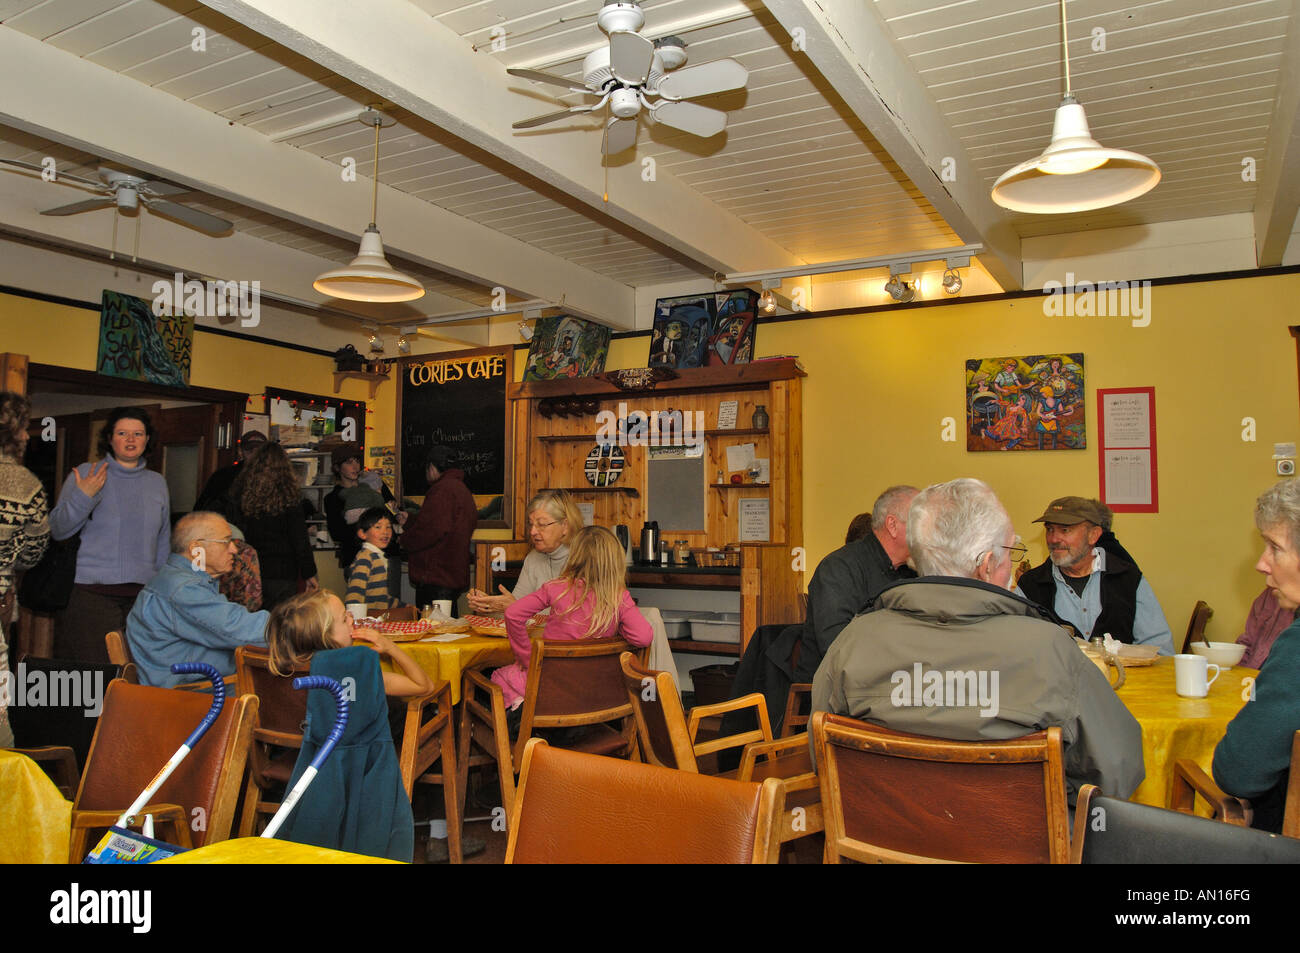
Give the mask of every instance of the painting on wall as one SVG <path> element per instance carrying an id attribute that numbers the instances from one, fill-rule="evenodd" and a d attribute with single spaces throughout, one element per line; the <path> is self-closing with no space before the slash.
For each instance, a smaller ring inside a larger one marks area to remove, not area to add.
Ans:
<path id="1" fill-rule="evenodd" d="M 717 365 L 749 363 L 753 356 L 758 295 L 749 288 L 727 292 L 659 299 L 656 303 L 648 366 L 678 369 Z"/>
<path id="2" fill-rule="evenodd" d="M 608 327 L 567 315 L 537 319 L 523 379 L 527 381 L 537 381 L 594 376 L 604 370 L 612 333 Z"/>
<path id="3" fill-rule="evenodd" d="M 1055 353 L 1013 357 L 995 357 L 967 360 L 965 371 L 967 417 L 967 449 L 971 451 L 1086 450 L 1086 408 L 1084 385 L 1084 356 L 1080 353 Z"/>
<path id="4" fill-rule="evenodd" d="M 186 314 L 155 314 L 148 300 L 104 289 L 102 294 L 100 331 L 96 371 L 104 375 L 179 387 L 188 387 L 193 350 L 194 317 Z"/>

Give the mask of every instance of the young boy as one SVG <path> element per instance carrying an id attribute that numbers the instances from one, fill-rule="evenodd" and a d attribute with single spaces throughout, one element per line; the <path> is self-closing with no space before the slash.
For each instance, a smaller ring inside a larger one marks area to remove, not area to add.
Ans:
<path id="1" fill-rule="evenodd" d="M 388 592 L 388 572 L 387 561 L 383 551 L 391 542 L 393 531 L 389 511 L 381 506 L 375 506 L 364 511 L 357 521 L 356 532 L 363 545 L 357 556 L 348 569 L 346 603 L 360 603 L 391 608 L 396 604 Z"/>

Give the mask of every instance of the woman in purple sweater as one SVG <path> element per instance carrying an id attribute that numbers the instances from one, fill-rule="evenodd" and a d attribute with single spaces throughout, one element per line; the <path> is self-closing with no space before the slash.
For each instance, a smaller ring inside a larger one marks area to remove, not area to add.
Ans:
<path id="1" fill-rule="evenodd" d="M 138 408 L 117 408 L 110 413 L 97 442 L 101 462 L 81 464 L 70 474 L 50 515 L 51 536 L 59 541 L 81 533 L 74 588 L 69 605 L 55 617 L 55 655 L 60 658 L 108 663 L 105 636 L 109 631 L 121 631 L 137 595 L 164 564 L 169 552 L 170 520 L 168 488 L 161 474 L 147 469 L 144 458 L 154 431 L 147 413 Z"/>

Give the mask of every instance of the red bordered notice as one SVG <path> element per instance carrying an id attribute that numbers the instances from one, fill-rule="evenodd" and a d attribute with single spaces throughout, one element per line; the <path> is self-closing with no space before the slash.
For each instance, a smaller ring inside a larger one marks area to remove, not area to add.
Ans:
<path id="1" fill-rule="evenodd" d="M 1154 387 L 1149 387 L 1098 389 L 1099 479 L 1102 501 L 1118 512 L 1158 512 L 1158 490 Z"/>

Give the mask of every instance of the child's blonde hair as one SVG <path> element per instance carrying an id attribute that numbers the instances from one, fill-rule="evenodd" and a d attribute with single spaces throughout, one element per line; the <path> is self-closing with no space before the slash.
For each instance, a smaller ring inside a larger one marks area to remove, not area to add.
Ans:
<path id="1" fill-rule="evenodd" d="M 595 600 L 587 633 L 587 637 L 594 637 L 608 628 L 616 616 L 626 584 L 625 549 L 608 529 L 597 526 L 586 526 L 578 530 L 569 540 L 570 552 L 568 562 L 560 577 L 569 581 L 564 593 L 572 593 L 576 601 L 571 611 L 576 611 L 593 592 Z"/>
<path id="2" fill-rule="evenodd" d="M 315 651 L 334 648 L 330 636 L 334 621 L 329 602 L 332 593 L 326 590 L 295 594 L 275 607 L 271 613 L 266 635 L 270 658 L 270 669 L 274 674 L 287 677 L 292 674 L 295 665 L 305 662 Z"/>

